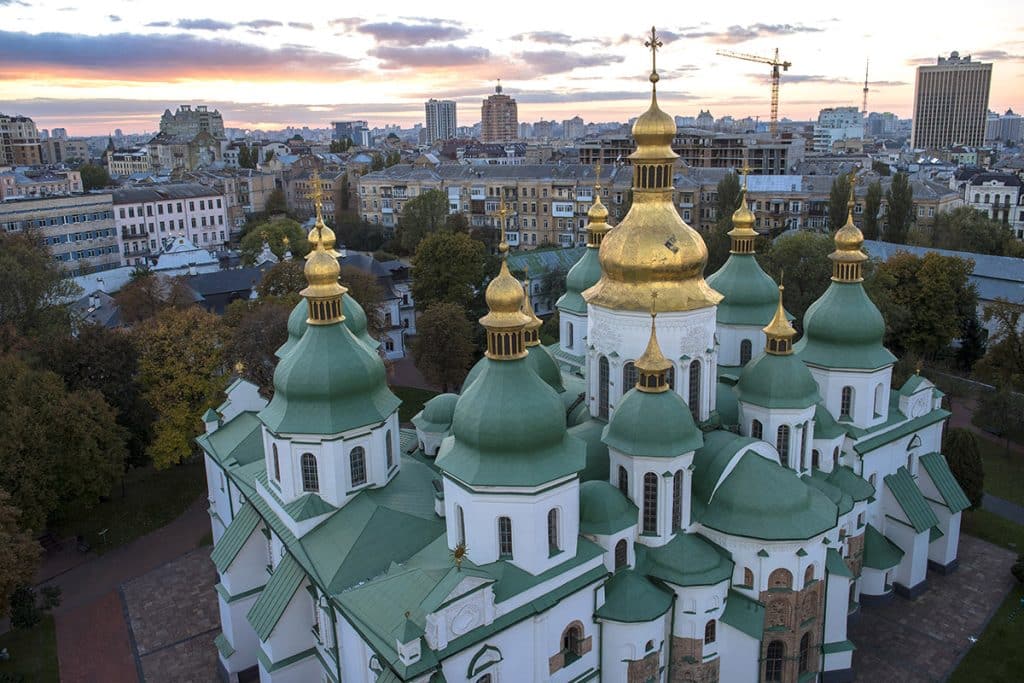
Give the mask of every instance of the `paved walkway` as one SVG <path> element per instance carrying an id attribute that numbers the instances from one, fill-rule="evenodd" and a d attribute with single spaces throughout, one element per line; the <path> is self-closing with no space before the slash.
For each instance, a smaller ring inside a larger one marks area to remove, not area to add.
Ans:
<path id="1" fill-rule="evenodd" d="M 971 418 L 978 405 L 977 400 L 972 398 L 953 397 L 950 401 L 950 409 L 952 414 L 949 421 L 949 428 L 966 428 L 974 433 L 979 437 L 1006 449 L 1007 444 L 1004 439 L 981 429 L 971 422 Z M 1009 445 L 1010 452 L 1024 456 L 1024 444 L 1011 441 Z"/>
<path id="2" fill-rule="evenodd" d="M 396 386 L 412 387 L 434 391 L 440 391 L 440 388 L 429 383 L 419 371 L 410 355 L 393 362 L 389 372 L 389 384 Z"/>
<path id="3" fill-rule="evenodd" d="M 853 661 L 856 680 L 874 683 L 911 683 L 945 681 L 972 645 L 970 638 L 980 635 L 1014 583 L 1009 570 L 1015 559 L 1014 552 L 964 534 L 960 540 L 959 552 L 960 566 L 953 574 L 945 576 L 932 572 L 928 573 L 929 590 L 913 601 L 897 597 L 887 604 L 861 608 L 859 619 L 850 625 L 847 637 L 857 645 Z"/>
<path id="4" fill-rule="evenodd" d="M 1006 519 L 1024 526 L 1024 506 L 986 493 L 983 495 L 982 508 Z"/>

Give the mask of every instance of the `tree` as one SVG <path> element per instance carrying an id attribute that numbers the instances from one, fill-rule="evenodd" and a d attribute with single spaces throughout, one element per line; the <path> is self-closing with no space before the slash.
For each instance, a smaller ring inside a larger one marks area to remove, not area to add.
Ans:
<path id="1" fill-rule="evenodd" d="M 303 257 L 308 253 L 310 246 L 306 238 L 306 233 L 298 222 L 288 218 L 275 218 L 251 227 L 243 236 L 241 240 L 241 254 L 243 262 L 251 265 L 262 251 L 264 241 L 268 244 L 271 250 L 278 259 L 283 259 L 285 251 L 284 239 L 287 238 L 289 242 L 288 249 L 296 259 Z"/>
<path id="2" fill-rule="evenodd" d="M 223 319 L 226 339 L 225 360 L 232 365 L 241 363 L 241 375 L 258 386 L 265 397 L 273 396 L 273 376 L 277 361 L 275 352 L 288 338 L 287 326 L 288 318 L 295 303 L 295 296 L 286 298 L 263 298 L 255 302 L 239 300 L 231 303 L 226 310 Z"/>
<path id="3" fill-rule="evenodd" d="M 264 156 L 264 163 L 268 163 L 274 159 L 275 155 L 275 150 L 268 150 Z"/>
<path id="4" fill-rule="evenodd" d="M 0 329 L 7 329 L 1 337 L 10 338 L 21 336 L 31 340 L 59 338 L 71 332 L 67 302 L 81 291 L 72 281 L 66 278 L 57 263 L 36 239 L 33 233 L 11 234 L 0 233 Z M 0 352 L 10 345 L 5 342 L 0 345 Z"/>
<path id="5" fill-rule="evenodd" d="M 158 418 L 149 450 L 150 457 L 157 468 L 165 468 L 187 459 L 193 452 L 193 438 L 202 432 L 201 415 L 215 405 L 224 386 L 224 333 L 220 319 L 197 306 L 180 310 L 165 309 L 137 329 L 140 357 L 139 366 L 144 395 L 157 412 Z"/>
<path id="6" fill-rule="evenodd" d="M 1024 308 L 1008 301 L 999 299 L 985 307 L 982 320 L 994 327 L 994 332 L 989 339 L 986 355 L 977 363 L 976 370 L 979 376 L 993 383 L 1005 382 L 1009 387 L 1019 391 L 1024 390 L 1024 334 L 1021 330 L 1021 318 Z"/>
<path id="7" fill-rule="evenodd" d="M 882 237 L 885 241 L 900 244 L 906 243 L 907 234 L 914 221 L 913 191 L 906 173 L 898 172 L 893 176 L 891 184 L 886 196 L 888 206 L 887 217 L 887 224 Z"/>
<path id="8" fill-rule="evenodd" d="M 349 291 L 349 295 L 359 303 L 367 317 L 367 328 L 369 333 L 376 338 L 393 325 L 399 324 L 398 321 L 385 320 L 382 315 L 382 309 L 384 298 L 384 291 L 375 276 L 352 266 L 341 266 L 340 281 Z"/>
<path id="9" fill-rule="evenodd" d="M 882 190 L 880 181 L 876 181 L 868 184 L 865 200 L 863 226 L 863 233 L 866 240 L 877 240 L 879 235 L 879 213 L 881 208 Z"/>
<path id="10" fill-rule="evenodd" d="M 432 303 L 443 301 L 468 307 L 482 286 L 486 271 L 487 261 L 483 245 L 462 233 L 435 232 L 428 235 L 420 242 L 413 259 L 411 291 L 418 309 L 425 310 Z"/>
<path id="11" fill-rule="evenodd" d="M 721 179 L 717 185 L 717 218 L 720 219 L 724 218 L 728 220 L 739 205 L 740 187 L 739 179 L 736 173 L 728 173 Z"/>
<path id="12" fill-rule="evenodd" d="M 280 297 L 291 294 L 297 294 L 308 285 L 304 272 L 305 260 L 294 258 L 292 260 L 279 262 L 266 271 L 257 287 L 257 292 L 260 298 L 273 297 Z"/>
<path id="13" fill-rule="evenodd" d="M 101 189 L 108 187 L 112 184 L 111 178 L 106 168 L 97 164 L 87 163 L 79 166 L 78 170 L 81 175 L 83 189 L 86 191 Z"/>
<path id="14" fill-rule="evenodd" d="M 837 230 L 845 224 L 849 213 L 848 205 L 850 194 L 850 177 L 844 174 L 840 174 L 832 183 L 830 191 L 829 208 L 829 222 L 830 228 L 833 232 Z"/>
<path id="15" fill-rule="evenodd" d="M 418 335 L 412 346 L 413 356 L 416 366 L 431 383 L 441 386 L 445 392 L 461 383 L 465 378 L 474 356 L 473 332 L 463 307 L 454 303 L 434 302 L 421 314 L 417 321 Z"/>
<path id="16" fill-rule="evenodd" d="M 182 308 L 195 304 L 195 295 L 182 277 L 170 277 L 155 274 L 150 271 L 139 271 L 137 275 L 115 295 L 122 321 L 131 324 L 150 318 L 166 308 Z"/>
<path id="17" fill-rule="evenodd" d="M 446 229 L 452 231 L 453 225 L 450 220 L 448 196 L 441 190 L 429 190 L 405 203 L 398 224 L 398 237 L 402 248 L 409 253 L 415 252 L 419 244 L 425 236 Z"/>
<path id="18" fill-rule="evenodd" d="M 378 171 L 383 169 L 385 164 L 384 157 L 378 153 L 373 153 L 371 167 L 371 171 Z"/>
<path id="19" fill-rule="evenodd" d="M 737 175 L 732 172 L 724 176 L 717 185 L 717 219 L 711 229 L 704 236 L 708 252 L 708 259 L 705 270 L 710 273 L 718 270 L 728 258 L 731 246 L 731 240 L 727 234 L 732 227 L 731 216 L 739 206 L 740 187 Z"/>
<path id="20" fill-rule="evenodd" d="M 284 191 L 280 188 L 274 188 L 267 197 L 264 210 L 265 214 L 269 216 L 273 216 L 279 214 L 286 214 L 288 210 L 286 198 Z"/>
<path id="21" fill-rule="evenodd" d="M 1024 554 L 1019 554 L 1015 562 L 1011 568 L 1011 573 L 1018 582 L 1024 584 Z"/>
<path id="22" fill-rule="evenodd" d="M 972 509 L 980 508 L 984 492 L 984 472 L 983 463 L 975 434 L 968 429 L 958 428 L 952 428 L 947 433 L 943 441 L 942 449 L 952 473 L 971 502 Z"/>
<path id="23" fill-rule="evenodd" d="M 1024 248 L 1015 238 L 1011 229 L 1000 221 L 993 220 L 985 213 L 969 207 L 960 207 L 950 212 L 941 213 L 935 217 L 930 236 L 932 241 L 926 245 L 950 250 L 1007 256 L 1021 256 Z"/>
<path id="24" fill-rule="evenodd" d="M 109 493 L 122 478 L 126 454 L 124 430 L 116 424 L 116 415 L 99 392 L 92 390 L 68 391 L 60 377 L 51 371 L 34 370 L 23 361 L 12 356 L 0 357 L 0 428 L 0 487 L 10 494 L 11 503 L 21 511 L 21 528 L 40 532 L 49 521 L 68 511 L 70 506 L 90 506 Z"/>
<path id="25" fill-rule="evenodd" d="M 30 531 L 23 529 L 20 523 L 21 512 L 11 504 L 10 495 L 0 488 L 0 615 L 7 615 L 10 607 L 9 598 L 17 588 L 31 583 L 38 563 L 41 549 Z"/>
<path id="26" fill-rule="evenodd" d="M 346 137 L 339 140 L 331 140 L 329 151 L 336 154 L 346 152 L 350 148 L 352 143 L 350 138 Z"/>
<path id="27" fill-rule="evenodd" d="M 879 160 L 874 160 L 872 163 L 872 170 L 879 175 L 887 177 L 890 176 L 891 172 L 889 165 Z"/>
<path id="28" fill-rule="evenodd" d="M 985 355 L 987 343 L 987 331 L 981 324 L 975 311 L 974 315 L 969 316 L 961 328 L 960 343 L 955 355 L 958 367 L 964 371 L 970 373 L 979 359 Z"/>
<path id="29" fill-rule="evenodd" d="M 549 308 L 553 307 L 555 302 L 566 292 L 566 279 L 568 271 L 565 267 L 560 265 L 542 274 L 540 294 L 549 302 Z M 535 298 L 534 303 L 536 308 L 537 302 Z"/>
<path id="30" fill-rule="evenodd" d="M 239 159 L 238 163 L 240 168 L 255 168 L 255 164 L 250 150 L 247 145 L 241 145 L 238 149 L 239 155 Z"/>
<path id="31" fill-rule="evenodd" d="M 978 407 L 972 417 L 972 423 L 984 430 L 1003 438 L 1005 443 L 1005 453 L 1008 458 L 1010 454 L 1009 443 L 1014 430 L 1018 430 L 1024 422 L 1024 401 L 1019 394 L 1013 393 L 1006 384 L 999 384 L 995 392 L 990 392 L 984 395 L 979 402 Z"/>
<path id="32" fill-rule="evenodd" d="M 807 308 L 824 293 L 830 282 L 832 264 L 828 257 L 834 247 L 833 238 L 823 234 L 802 231 L 777 240 L 764 252 L 757 257 L 763 268 L 778 282 L 784 272 L 784 302 L 788 311 L 796 317 L 797 324 L 801 324 Z"/>

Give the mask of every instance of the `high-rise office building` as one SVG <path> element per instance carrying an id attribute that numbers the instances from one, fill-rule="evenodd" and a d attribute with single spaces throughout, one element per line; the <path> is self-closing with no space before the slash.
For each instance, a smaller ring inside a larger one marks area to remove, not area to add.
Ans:
<path id="1" fill-rule="evenodd" d="M 518 133 L 517 103 L 514 99 L 502 93 L 502 87 L 499 82 L 495 89 L 495 93 L 483 101 L 481 117 L 482 129 L 481 140 L 486 143 L 493 142 L 501 143 L 515 140 Z"/>
<path id="2" fill-rule="evenodd" d="M 363 120 L 356 120 L 354 121 L 348 121 L 332 122 L 333 132 L 333 139 L 339 141 L 347 138 L 355 145 L 367 145 L 369 142 L 369 134 L 367 121 Z"/>
<path id="3" fill-rule="evenodd" d="M 31 118 L 18 115 L 10 116 L 0 113 L 0 165 L 36 165 L 41 163 L 41 155 L 39 134 L 34 122 Z"/>
<path id="4" fill-rule="evenodd" d="M 457 122 L 455 101 L 431 99 L 425 103 L 425 118 L 426 140 L 428 144 L 432 143 L 438 140 L 448 140 L 456 137 Z"/>
<path id="5" fill-rule="evenodd" d="M 991 81 L 992 65 L 972 61 L 970 55 L 962 57 L 954 50 L 948 58 L 938 57 L 936 65 L 918 66 L 915 87 L 912 140 L 914 148 L 940 148 L 955 144 L 977 146 L 983 145 Z"/>

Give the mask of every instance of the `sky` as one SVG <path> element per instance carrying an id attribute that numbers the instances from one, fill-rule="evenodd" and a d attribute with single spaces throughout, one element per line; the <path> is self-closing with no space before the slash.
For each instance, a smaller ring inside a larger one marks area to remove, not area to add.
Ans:
<path id="1" fill-rule="evenodd" d="M 40 128 L 66 127 L 71 135 L 105 134 L 119 127 L 126 133 L 157 130 L 160 113 L 185 102 L 220 108 L 228 127 L 274 129 L 288 125 L 326 127 L 331 120 L 367 119 L 372 127 L 392 123 L 409 126 L 424 119 L 423 101 L 431 97 L 457 100 L 459 126 L 478 122 L 481 103 L 500 77 L 505 92 L 518 100 L 520 122 L 581 117 L 588 121 L 623 121 L 644 111 L 649 94 L 650 53 L 642 44 L 654 23 L 665 46 L 658 52 L 659 105 L 672 115 L 693 116 L 705 108 L 715 115 L 769 117 L 769 66 L 716 55 L 721 50 L 780 57 L 793 63 L 782 79 L 779 116 L 802 121 L 815 118 L 820 107 L 861 105 L 865 63 L 870 58 L 869 109 L 911 116 L 915 67 L 955 50 L 994 64 L 990 109 L 1024 111 L 1024 17 L 1016 0 L 975 0 L 968 11 L 962 3 L 929 3 L 923 13 L 918 3 L 866 0 L 855 3 L 734 1 L 709 3 L 647 2 L 634 8 L 630 3 L 464 2 L 429 3 L 388 0 L 386 13 L 374 12 L 375 3 L 279 2 L 112 0 L 0 0 L 0 112 L 30 115 Z"/>

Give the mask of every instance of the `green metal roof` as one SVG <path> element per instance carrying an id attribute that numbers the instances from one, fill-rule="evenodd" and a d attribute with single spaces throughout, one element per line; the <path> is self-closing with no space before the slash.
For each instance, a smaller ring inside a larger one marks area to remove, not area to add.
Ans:
<path id="1" fill-rule="evenodd" d="M 589 418 L 585 421 L 568 429 L 568 433 L 584 442 L 586 450 L 586 468 L 579 474 L 582 481 L 596 480 L 606 481 L 609 477 L 609 454 L 607 445 L 602 441 L 602 436 L 606 423 L 595 418 Z"/>
<path id="2" fill-rule="evenodd" d="M 703 444 L 702 433 L 695 423 L 686 402 L 674 391 L 651 393 L 634 388 L 623 396 L 603 433 L 602 438 L 605 444 L 627 455 L 655 457 L 674 457 L 701 448 Z"/>
<path id="3" fill-rule="evenodd" d="M 821 492 L 805 483 L 792 470 L 749 450 L 742 455 L 713 495 L 699 519 L 703 525 L 730 534 L 751 538 L 770 540 L 800 540 L 810 538 L 835 527 L 838 516 L 837 507 Z"/>
<path id="4" fill-rule="evenodd" d="M 219 414 L 211 408 L 208 408 L 204 414 L 202 418 L 202 422 L 217 422 L 220 418 Z"/>
<path id="5" fill-rule="evenodd" d="M 445 438 L 436 461 L 438 467 L 447 474 L 471 485 L 535 486 L 581 472 L 586 464 L 584 443 L 566 432 L 565 412 L 559 395 L 528 368 L 525 359 L 506 361 L 485 358 L 479 375 L 460 396 L 453 417 L 452 436 Z"/>
<path id="6" fill-rule="evenodd" d="M 826 569 L 829 574 L 840 576 L 853 579 L 853 575 L 848 566 L 838 551 L 834 548 L 828 548 L 826 551 Z"/>
<path id="7" fill-rule="evenodd" d="M 214 640 L 214 644 L 220 654 L 224 659 L 228 659 L 235 653 L 235 649 L 228 640 L 225 634 L 221 631 Z"/>
<path id="8" fill-rule="evenodd" d="M 599 261 L 597 248 L 587 248 L 568 272 L 566 279 L 566 291 L 557 301 L 556 306 L 559 310 L 563 310 L 581 315 L 587 315 L 587 306 L 581 294 L 598 282 L 601 275 L 601 269 Z"/>
<path id="9" fill-rule="evenodd" d="M 557 342 L 547 347 L 555 359 L 564 366 L 570 366 L 574 368 L 578 368 L 583 366 L 585 362 L 585 357 L 581 355 L 576 355 L 568 352 L 561 348 Z"/>
<path id="10" fill-rule="evenodd" d="M 737 397 L 733 387 L 734 385 L 720 379 L 716 384 L 716 408 L 722 425 L 731 426 L 738 425 L 739 421 L 739 406 Z"/>
<path id="11" fill-rule="evenodd" d="M 201 434 L 196 440 L 221 466 L 244 465 L 263 459 L 263 447 L 261 423 L 255 412 L 247 411 L 237 415 L 210 434 Z"/>
<path id="12" fill-rule="evenodd" d="M 703 586 L 714 585 L 731 578 L 734 564 L 728 552 L 697 534 L 689 533 L 677 533 L 673 539 L 664 545 L 655 547 L 636 545 L 637 561 L 637 568 L 645 574 L 678 586 Z"/>
<path id="13" fill-rule="evenodd" d="M 825 654 L 833 654 L 843 652 L 855 651 L 856 647 L 853 642 L 847 640 L 830 643 L 822 644 L 822 652 Z"/>
<path id="14" fill-rule="evenodd" d="M 370 350 L 375 352 L 381 343 L 368 334 L 367 317 L 364 310 L 356 300 L 346 292 L 342 296 L 342 311 L 345 318 L 344 324 L 355 336 L 361 342 Z M 308 326 L 308 301 L 302 297 L 293 309 L 289 316 L 287 324 L 288 337 L 284 344 L 275 351 L 275 355 L 280 359 L 287 355 L 303 336 Z"/>
<path id="15" fill-rule="evenodd" d="M 305 572 L 290 554 L 286 554 L 278 564 L 259 597 L 249 610 L 247 617 L 261 641 L 267 640 L 305 577 Z"/>
<path id="16" fill-rule="evenodd" d="M 765 606 L 761 603 L 736 590 L 730 589 L 721 621 L 755 639 L 760 641 L 763 635 Z"/>
<path id="17" fill-rule="evenodd" d="M 337 508 L 323 500 L 318 494 L 308 493 L 283 506 L 286 512 L 296 521 L 303 521 L 335 511 Z"/>
<path id="18" fill-rule="evenodd" d="M 653 585 L 651 581 L 630 568 L 616 572 L 605 584 L 605 602 L 595 611 L 595 616 L 600 619 L 626 623 L 649 622 L 663 615 L 671 606 L 673 598 L 671 593 Z"/>
<path id="19" fill-rule="evenodd" d="M 951 413 L 943 409 L 936 409 L 926 414 L 905 422 L 894 428 L 875 436 L 854 444 L 853 448 L 857 453 L 862 455 L 931 425 L 946 419 Z"/>
<path id="20" fill-rule="evenodd" d="M 903 557 L 904 551 L 887 538 L 872 525 L 868 523 L 866 527 L 863 557 L 863 566 L 879 570 L 888 570 L 898 565 Z"/>
<path id="21" fill-rule="evenodd" d="M 804 363 L 795 355 L 780 355 L 763 353 L 749 361 L 741 372 L 735 390 L 740 401 L 768 408 L 809 408 L 821 400 L 816 382 Z"/>
<path id="22" fill-rule="evenodd" d="M 815 407 L 815 425 L 814 434 L 816 438 L 832 439 L 846 434 L 845 430 L 837 423 L 835 419 L 821 402 Z"/>
<path id="23" fill-rule="evenodd" d="M 734 433 L 722 430 L 715 430 L 704 434 L 704 445 L 696 451 L 693 462 L 692 503 L 693 517 L 699 518 L 710 499 L 713 491 L 725 470 L 735 456 L 757 442 L 752 438 L 740 436 Z"/>
<path id="24" fill-rule="evenodd" d="M 638 524 L 638 508 L 615 487 L 606 481 L 594 480 L 583 482 L 580 487 L 580 533 L 609 535 Z"/>
<path id="25" fill-rule="evenodd" d="M 275 394 L 269 405 L 260 412 L 260 418 L 272 432 L 292 434 L 334 434 L 356 428 L 380 423 L 396 411 L 401 401 L 388 389 L 383 363 L 379 357 L 370 351 L 342 324 L 311 325 L 297 344 L 278 364 L 274 374 Z"/>
<path id="26" fill-rule="evenodd" d="M 220 573 L 224 573 L 230 566 L 256 527 L 260 518 L 254 507 L 249 503 L 245 501 L 217 543 L 211 555 L 212 562 Z"/>
<path id="27" fill-rule="evenodd" d="M 867 481 L 855 473 L 850 467 L 843 465 L 833 470 L 827 477 L 828 482 L 848 494 L 856 502 L 864 501 L 876 494 L 875 493 L 874 487 Z"/>
<path id="28" fill-rule="evenodd" d="M 868 297 L 860 283 L 845 283 L 833 281 L 823 295 L 808 308 L 804 318 L 804 336 L 795 346 L 797 353 L 804 362 L 828 368 L 876 369 L 893 364 L 897 360 L 883 345 L 885 325 L 880 312 Z"/>
<path id="29" fill-rule="evenodd" d="M 850 495 L 829 481 L 826 474 L 819 470 L 813 470 L 812 475 L 802 475 L 802 479 L 809 485 L 814 487 L 825 494 L 837 507 L 841 516 L 853 510 L 854 502 Z"/>
<path id="30" fill-rule="evenodd" d="M 446 433 L 450 427 L 458 396 L 453 393 L 444 393 L 433 397 L 425 403 L 423 409 L 412 418 L 412 423 L 419 429 L 429 433 Z"/>
<path id="31" fill-rule="evenodd" d="M 901 466 L 896 473 L 884 476 L 884 481 L 913 527 L 918 533 L 922 532 L 938 524 L 938 519 L 917 486 L 912 476 L 905 467 Z"/>
<path id="32" fill-rule="evenodd" d="M 730 254 L 724 265 L 717 271 L 706 278 L 707 283 L 725 297 L 717 306 L 717 323 L 722 324 L 766 326 L 773 317 L 778 303 L 778 285 L 763 270 L 753 254 Z"/>
<path id="33" fill-rule="evenodd" d="M 910 396 L 920 390 L 922 383 L 927 382 L 927 380 L 919 374 L 915 374 L 908 379 L 898 391 L 899 395 L 904 396 Z"/>
<path id="34" fill-rule="evenodd" d="M 565 392 L 565 388 L 562 379 L 562 374 L 557 364 L 554 359 L 545 347 L 539 345 L 528 348 L 528 354 L 527 359 L 529 365 L 537 375 L 556 391 L 560 393 Z"/>
<path id="35" fill-rule="evenodd" d="M 972 507 L 969 500 L 951 471 L 944 456 L 939 453 L 928 453 L 920 457 L 920 461 L 952 514 Z"/>

